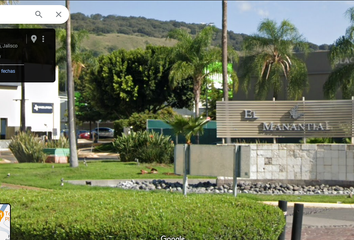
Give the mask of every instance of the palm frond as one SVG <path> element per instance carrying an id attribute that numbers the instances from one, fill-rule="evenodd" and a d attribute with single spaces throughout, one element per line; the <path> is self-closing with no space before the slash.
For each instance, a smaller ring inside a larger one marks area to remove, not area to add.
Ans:
<path id="1" fill-rule="evenodd" d="M 268 19 L 264 19 L 266 20 L 262 21 L 258 27 L 258 31 L 262 37 L 267 38 L 265 39 L 270 39 L 275 40 L 279 38 L 277 31 L 277 29 L 276 22 L 272 20 Z"/>
<path id="2" fill-rule="evenodd" d="M 348 17 L 351 23 L 354 24 L 354 7 L 350 7 L 352 8 L 347 9 L 345 13 L 345 16 Z"/>
<path id="3" fill-rule="evenodd" d="M 194 66 L 190 64 L 187 62 L 182 61 L 178 61 L 172 66 L 169 77 L 170 82 L 172 87 L 176 86 L 179 80 L 186 79 L 192 76 L 193 76 L 194 70 Z"/>
<path id="4" fill-rule="evenodd" d="M 354 92 L 351 92 L 351 94 L 349 94 L 348 90 L 352 89 L 354 78 L 354 64 L 348 64 L 337 68 L 332 71 L 324 85 L 323 88 L 325 98 L 330 99 L 335 99 L 335 96 L 338 90 L 341 88 L 344 96 L 344 93 L 346 93 L 345 95 L 354 95 Z M 348 98 L 348 96 L 345 97 Z"/>
<path id="5" fill-rule="evenodd" d="M 329 57 L 333 68 L 338 63 L 340 59 L 351 55 L 354 55 L 354 45 L 352 41 L 348 38 L 344 36 L 338 38 L 335 42 L 329 53 Z"/>
<path id="6" fill-rule="evenodd" d="M 307 68 L 305 63 L 300 60 L 296 58 L 292 58 L 294 63 L 289 73 L 287 92 L 288 94 L 288 99 L 295 100 L 301 99 L 303 92 L 309 91 L 308 90 L 309 86 L 308 79 Z"/>

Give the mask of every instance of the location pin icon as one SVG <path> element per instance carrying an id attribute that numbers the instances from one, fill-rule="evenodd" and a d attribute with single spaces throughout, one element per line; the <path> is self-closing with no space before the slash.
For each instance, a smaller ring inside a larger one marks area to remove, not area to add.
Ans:
<path id="1" fill-rule="evenodd" d="M 31 38 L 31 39 L 33 42 L 34 44 L 37 39 L 37 36 L 36 35 L 32 35 Z"/>

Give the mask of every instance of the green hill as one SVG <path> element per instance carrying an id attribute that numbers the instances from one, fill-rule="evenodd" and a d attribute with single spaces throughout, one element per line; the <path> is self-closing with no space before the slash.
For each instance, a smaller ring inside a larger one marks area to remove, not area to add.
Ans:
<path id="1" fill-rule="evenodd" d="M 90 33 L 88 38 L 83 41 L 82 46 L 88 50 L 91 50 L 95 52 L 95 55 L 106 54 L 118 49 L 123 49 L 130 50 L 138 48 L 143 48 L 147 45 L 156 45 L 173 46 L 176 42 L 176 40 L 167 40 L 164 38 L 159 38 L 144 36 L 140 36 L 120 34 L 113 33 L 103 34 L 94 34 Z"/>
<path id="2" fill-rule="evenodd" d="M 182 28 L 194 35 L 206 26 L 202 24 L 191 24 L 183 22 L 178 22 L 173 20 L 169 21 L 161 21 L 154 19 L 149 19 L 142 17 L 127 17 L 112 15 L 104 16 L 100 14 L 95 14 L 88 16 L 81 13 L 73 13 L 71 16 L 73 29 L 76 31 L 85 30 L 90 33 L 90 40 L 85 40 L 84 45 L 88 50 L 93 50 L 97 56 L 101 53 L 107 53 L 119 48 L 124 48 L 128 50 L 140 47 L 144 48 L 147 44 L 158 45 L 165 45 L 170 46 L 176 42 L 172 41 L 170 42 L 165 40 L 169 31 L 178 28 Z M 228 45 L 232 47 L 237 51 L 241 51 L 242 42 L 248 35 L 240 33 L 235 33 L 232 31 L 228 31 Z M 221 46 L 221 39 L 222 33 L 221 29 L 217 29 L 216 35 L 213 41 L 213 46 Z M 318 46 L 309 42 L 310 50 L 328 50 L 330 46 L 326 44 Z M 57 28 L 65 28 L 64 24 L 60 25 L 46 25 L 46 27 Z"/>

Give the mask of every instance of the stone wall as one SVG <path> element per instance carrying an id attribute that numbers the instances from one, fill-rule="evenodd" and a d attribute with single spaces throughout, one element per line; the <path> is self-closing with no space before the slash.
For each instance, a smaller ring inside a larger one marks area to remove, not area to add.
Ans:
<path id="1" fill-rule="evenodd" d="M 354 145 L 344 144 L 241 144 L 240 174 L 241 178 L 273 180 L 275 179 L 292 180 L 315 180 L 354 181 Z M 204 176 L 230 176 L 230 171 L 233 167 L 233 160 L 231 154 L 224 154 L 230 150 L 230 146 L 225 145 L 215 146 L 192 145 L 192 150 L 190 167 L 191 175 L 195 175 L 195 173 L 203 173 Z M 175 173 L 179 174 L 183 174 L 183 148 L 178 146 L 175 152 Z"/>
<path id="2" fill-rule="evenodd" d="M 255 144 L 250 146 L 251 150 L 250 157 L 250 179 L 283 179 L 306 180 L 345 180 L 354 181 L 354 164 L 353 155 L 354 145 L 338 144 Z"/>

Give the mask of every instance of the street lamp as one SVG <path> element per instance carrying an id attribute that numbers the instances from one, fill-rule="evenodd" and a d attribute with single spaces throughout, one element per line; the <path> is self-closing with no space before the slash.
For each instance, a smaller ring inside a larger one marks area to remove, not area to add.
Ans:
<path id="1" fill-rule="evenodd" d="M 208 117 L 208 90 L 209 90 L 208 86 L 208 82 L 206 80 L 206 117 Z"/>
<path id="2" fill-rule="evenodd" d="M 24 132 L 26 131 L 26 122 L 25 120 L 26 118 L 25 114 L 26 116 L 25 105 L 25 101 L 29 100 L 30 99 L 25 99 L 24 97 L 20 99 L 13 99 L 13 101 L 20 101 L 20 130 Z"/>

